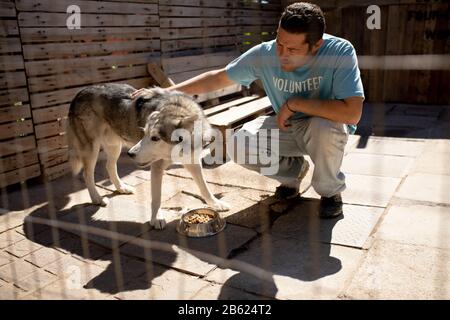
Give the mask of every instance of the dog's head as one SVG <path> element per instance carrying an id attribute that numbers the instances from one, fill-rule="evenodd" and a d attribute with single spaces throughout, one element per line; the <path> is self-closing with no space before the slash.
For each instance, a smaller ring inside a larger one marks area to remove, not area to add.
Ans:
<path id="1" fill-rule="evenodd" d="M 184 154 L 201 151 L 203 145 L 211 140 L 211 135 L 212 129 L 200 106 L 190 97 L 179 92 L 165 90 L 156 88 L 156 93 L 144 96 L 142 100 L 135 103 L 158 103 L 157 110 L 153 112 L 148 116 L 145 127 L 141 128 L 143 132 L 143 138 L 134 146 L 130 149 L 128 153 L 136 162 L 139 166 L 144 167 L 158 160 L 163 159 L 173 162 L 179 161 L 180 152 Z"/>

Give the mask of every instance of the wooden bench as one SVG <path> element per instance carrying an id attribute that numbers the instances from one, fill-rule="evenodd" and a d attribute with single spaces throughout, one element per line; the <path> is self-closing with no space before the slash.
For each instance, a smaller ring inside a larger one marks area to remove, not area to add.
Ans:
<path id="1" fill-rule="evenodd" d="M 262 115 L 272 114 L 273 110 L 268 97 L 257 94 L 253 94 L 247 90 L 243 90 L 240 85 L 234 85 L 229 87 L 206 94 L 203 94 L 196 97 L 196 101 L 204 107 L 204 111 L 209 121 L 213 127 L 219 130 L 224 138 L 223 150 L 225 151 L 227 143 L 226 138 L 226 130 L 237 130 L 244 124 Z M 174 86 L 174 82 L 166 76 L 161 67 L 155 64 L 148 64 L 148 70 L 150 74 L 160 87 Z M 224 159 L 226 161 L 226 153 L 223 153 Z"/>

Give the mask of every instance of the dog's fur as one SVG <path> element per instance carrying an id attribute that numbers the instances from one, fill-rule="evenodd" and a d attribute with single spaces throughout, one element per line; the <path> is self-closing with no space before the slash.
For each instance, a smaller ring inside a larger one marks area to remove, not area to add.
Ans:
<path id="1" fill-rule="evenodd" d="M 172 148 L 178 143 L 171 140 L 174 129 L 184 129 L 193 136 L 194 121 L 201 121 L 203 138 L 207 137 L 211 128 L 200 106 L 188 96 L 180 92 L 154 88 L 144 95 L 135 99 L 131 99 L 130 94 L 136 89 L 126 84 L 102 84 L 85 88 L 78 93 L 71 103 L 68 117 L 67 134 L 69 149 L 69 160 L 72 167 L 73 175 L 78 174 L 84 167 L 84 179 L 93 203 L 104 206 L 107 204 L 106 199 L 101 197 L 96 189 L 94 179 L 94 171 L 101 146 L 107 155 L 106 167 L 110 178 L 118 192 L 126 194 L 134 193 L 133 189 L 122 182 L 117 173 L 117 161 L 121 153 L 122 145 L 133 147 L 127 152 L 140 167 L 151 166 L 152 217 L 150 222 L 155 228 L 162 229 L 165 225 L 164 213 L 160 209 L 162 176 L 165 169 L 172 163 L 171 154 Z M 183 165 L 190 172 L 199 188 L 202 196 L 208 205 L 219 211 L 228 210 L 228 205 L 214 197 L 206 183 L 202 173 L 201 158 L 198 162 Z"/>

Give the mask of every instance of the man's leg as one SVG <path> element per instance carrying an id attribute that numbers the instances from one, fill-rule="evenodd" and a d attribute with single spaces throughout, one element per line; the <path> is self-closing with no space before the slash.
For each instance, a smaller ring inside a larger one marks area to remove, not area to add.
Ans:
<path id="1" fill-rule="evenodd" d="M 341 168 L 345 146 L 348 140 L 348 133 L 346 125 L 317 117 L 312 117 L 304 120 L 300 120 L 299 125 L 294 127 L 294 131 L 296 131 L 297 141 L 300 149 L 306 152 L 311 158 L 315 166 L 312 181 L 312 185 L 316 192 L 322 196 L 322 201 L 321 216 L 325 218 L 330 217 L 334 217 L 342 213 L 342 201 L 340 198 L 340 193 L 345 190 L 345 175 L 341 172 Z"/>
<path id="2" fill-rule="evenodd" d="M 246 124 L 232 136 L 232 143 L 227 148 L 228 155 L 237 163 L 248 169 L 255 171 L 282 183 L 281 190 L 280 187 L 276 191 L 282 190 L 286 197 L 297 195 L 301 178 L 303 178 L 309 166 L 299 149 L 295 140 L 290 131 L 286 132 L 279 130 L 276 124 L 276 118 L 273 116 L 262 116 Z M 286 189 L 291 189 L 289 196 L 286 192 Z M 268 170 L 270 166 L 272 170 Z"/>

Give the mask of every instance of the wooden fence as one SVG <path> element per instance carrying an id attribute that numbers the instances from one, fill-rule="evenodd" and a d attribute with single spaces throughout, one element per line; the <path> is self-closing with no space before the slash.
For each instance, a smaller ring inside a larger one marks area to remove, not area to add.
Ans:
<path id="1" fill-rule="evenodd" d="M 155 83 L 147 72 L 147 63 L 161 64 L 165 71 L 176 83 L 207 70 L 222 67 L 252 45 L 274 37 L 281 7 L 279 0 L 118 0 L 98 1 L 76 0 L 0 0 L 0 166 L 0 187 L 23 181 L 38 176 L 51 180 L 70 172 L 67 160 L 67 146 L 64 129 L 70 101 L 82 87 L 96 83 L 113 82 L 127 83 L 137 87 L 145 87 Z M 66 24 L 72 13 L 66 10 L 74 3 L 80 8 L 80 29 L 69 29 Z M 239 85 L 226 89 L 230 92 L 238 91 Z"/>

